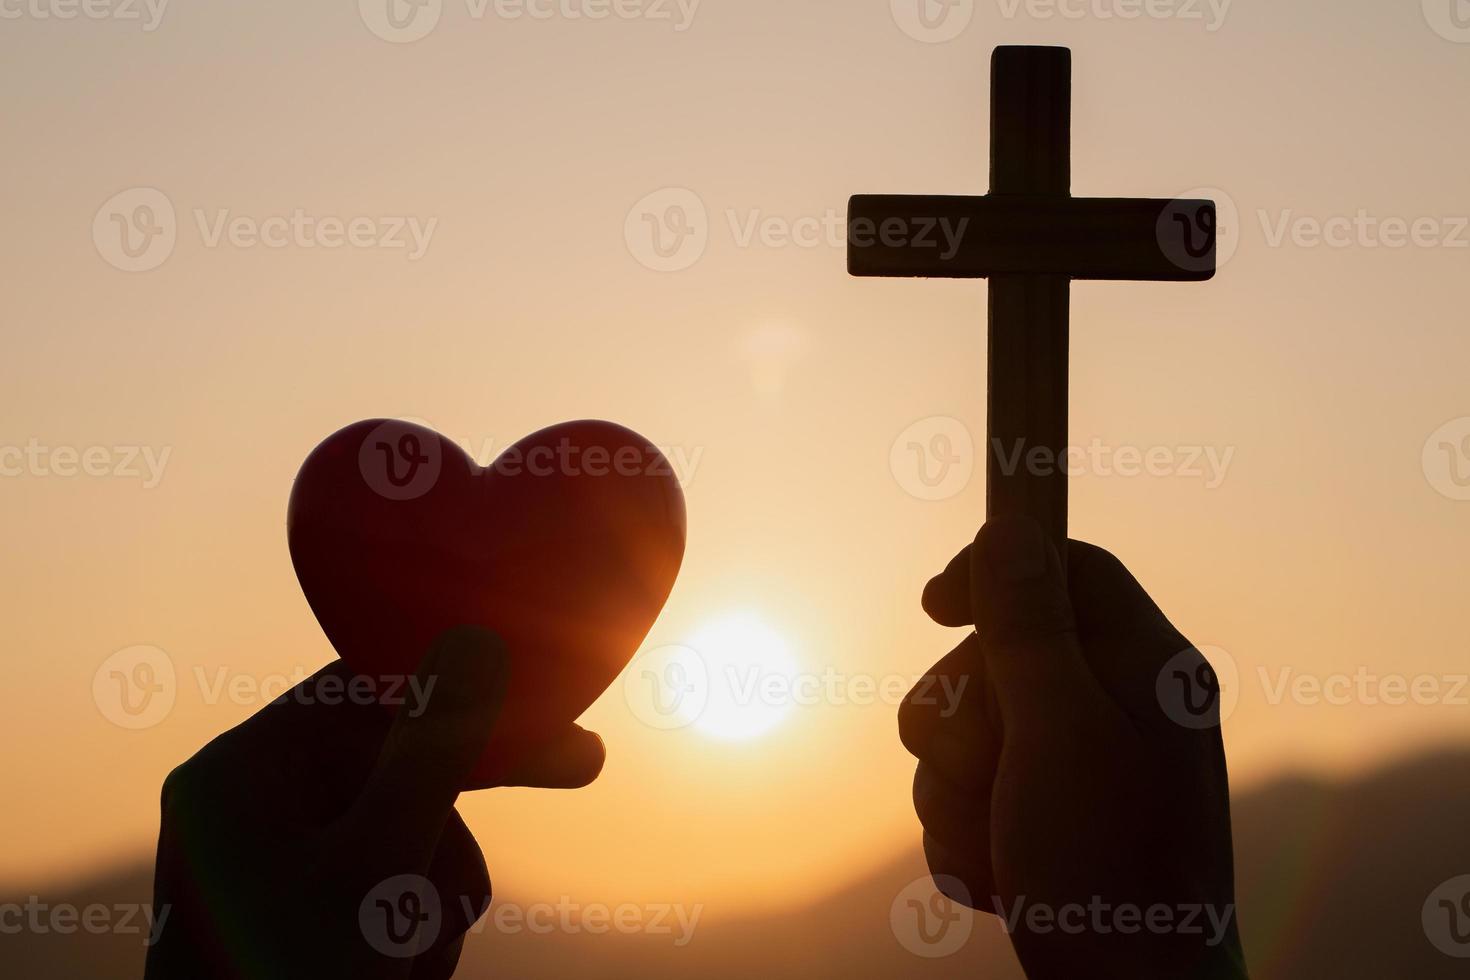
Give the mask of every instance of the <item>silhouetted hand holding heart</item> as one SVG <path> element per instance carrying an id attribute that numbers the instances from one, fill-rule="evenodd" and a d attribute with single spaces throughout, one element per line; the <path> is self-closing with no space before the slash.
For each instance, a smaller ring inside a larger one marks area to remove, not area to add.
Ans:
<path id="1" fill-rule="evenodd" d="M 454 973 L 465 932 L 488 908 L 491 891 L 483 856 L 453 805 L 489 742 L 506 693 L 510 658 L 498 636 L 481 628 L 459 628 L 442 634 L 420 665 L 397 716 L 350 692 L 354 675 L 338 660 L 236 728 L 218 737 L 170 775 L 164 787 L 153 905 L 163 925 L 160 941 L 149 950 L 148 980 L 219 978 L 445 978 Z M 572 724 L 521 762 L 510 784 L 565 788 L 581 787 L 596 778 L 605 758 L 600 738 Z"/>
<path id="2" fill-rule="evenodd" d="M 685 530 L 682 492 L 664 455 L 635 433 L 604 421 L 567 422 L 527 436 L 485 468 L 434 431 L 406 422 L 371 420 L 337 431 L 314 450 L 297 475 L 287 532 L 298 579 L 320 623 L 341 657 L 243 724 L 219 737 L 171 774 L 164 786 L 154 901 L 162 932 L 148 959 L 148 978 L 440 978 L 453 974 L 465 932 L 488 908 L 491 888 L 479 848 L 453 808 L 461 790 L 496 786 L 581 787 L 596 778 L 605 759 L 602 741 L 573 723 L 632 657 L 670 592 L 682 558 Z"/>
<path id="3" fill-rule="evenodd" d="M 1235 910 L 1228 784 L 1219 719 L 1219 687 L 1203 657 L 1173 626 L 1118 560 L 1101 549 L 1070 541 L 1066 577 L 1055 549 L 1031 519 L 1008 518 L 991 521 L 924 591 L 924 609 L 940 624 L 977 628 L 931 670 L 964 692 L 953 706 L 936 701 L 933 681 L 919 684 L 899 710 L 900 738 L 919 761 L 912 790 L 930 869 L 940 890 L 962 904 L 1003 916 L 1026 974 L 1037 980 L 1092 978 L 1127 980 L 1235 980 L 1246 975 Z M 1207 679 L 1203 713 L 1176 701 L 1169 686 L 1177 676 Z"/>

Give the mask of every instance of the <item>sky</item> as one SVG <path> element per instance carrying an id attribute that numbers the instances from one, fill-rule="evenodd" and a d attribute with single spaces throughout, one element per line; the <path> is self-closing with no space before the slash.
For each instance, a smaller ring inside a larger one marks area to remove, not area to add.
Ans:
<path id="1" fill-rule="evenodd" d="M 640 902 L 699 900 L 724 917 L 802 902 L 877 868 L 918 835 L 892 696 L 959 641 L 919 610 L 921 585 L 973 536 L 984 511 L 985 282 L 850 279 L 840 232 L 850 194 L 985 192 L 989 53 L 997 44 L 1065 44 L 1074 50 L 1074 195 L 1215 198 L 1222 214 L 1221 270 L 1209 284 L 1079 283 L 1072 288 L 1072 534 L 1118 553 L 1182 630 L 1236 678 L 1226 738 L 1238 787 L 1297 771 L 1347 774 L 1416 749 L 1470 738 L 1462 591 L 1470 569 L 1470 336 L 1469 134 L 1459 107 L 1470 73 L 1470 13 L 1463 2 L 937 1 L 832 0 L 469 2 L 387 9 L 383 2 L 212 4 L 0 0 L 4 130 L 0 391 L 0 607 L 10 628 L 0 733 L 9 806 L 0 815 L 0 880 L 51 879 L 137 858 L 152 847 L 161 779 L 198 747 L 334 656 L 297 587 L 286 549 L 284 514 L 294 472 L 320 439 L 355 419 L 423 419 L 486 461 L 522 435 L 556 421 L 596 416 L 634 427 L 682 463 L 690 526 L 684 570 L 644 649 L 732 644 L 735 664 L 835 679 L 835 693 L 737 722 L 660 727 L 639 707 L 637 675 L 617 681 L 583 718 L 609 745 L 603 778 L 578 793 L 494 790 L 461 801 L 498 883 L 517 892 Z M 110 671 L 141 656 L 172 669 L 171 704 L 139 728 L 108 699 Z"/>

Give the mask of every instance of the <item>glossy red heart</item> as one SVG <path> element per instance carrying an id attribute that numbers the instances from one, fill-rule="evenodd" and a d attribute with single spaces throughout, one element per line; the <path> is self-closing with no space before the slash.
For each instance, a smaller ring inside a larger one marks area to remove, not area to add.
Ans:
<path id="1" fill-rule="evenodd" d="M 666 458 L 642 436 L 609 422 L 579 421 L 552 426 L 520 440 L 487 467 L 477 466 L 457 444 L 420 425 L 372 419 L 349 426 L 329 437 L 308 456 L 297 477 L 289 507 L 288 536 L 292 560 L 307 600 L 334 648 L 358 675 L 372 679 L 380 701 L 388 706 L 410 694 L 403 684 L 439 633 L 457 625 L 483 626 L 501 635 L 510 653 L 511 673 L 505 707 L 469 785 L 490 785 L 505 779 L 528 748 L 560 732 L 595 700 L 634 655 L 670 593 L 684 552 L 685 515 L 682 491 Z"/>

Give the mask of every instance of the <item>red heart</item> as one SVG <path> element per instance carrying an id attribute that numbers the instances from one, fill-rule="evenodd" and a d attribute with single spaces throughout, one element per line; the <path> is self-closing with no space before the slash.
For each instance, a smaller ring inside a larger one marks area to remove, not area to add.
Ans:
<path id="1" fill-rule="evenodd" d="M 348 425 L 311 452 L 297 476 L 289 507 L 288 536 L 292 560 L 307 600 L 333 646 L 358 675 L 374 679 L 378 699 L 388 705 L 410 693 L 398 680 L 410 676 L 436 636 L 455 625 L 492 628 L 506 642 L 512 667 L 505 707 L 470 785 L 489 785 L 504 779 L 527 748 L 565 729 L 604 691 L 635 653 L 672 589 L 685 547 L 685 515 L 682 491 L 665 457 L 644 438 L 620 426 L 600 421 L 568 422 L 530 434 L 482 469 L 457 445 L 429 429 L 405 422 L 374 420 Z"/>

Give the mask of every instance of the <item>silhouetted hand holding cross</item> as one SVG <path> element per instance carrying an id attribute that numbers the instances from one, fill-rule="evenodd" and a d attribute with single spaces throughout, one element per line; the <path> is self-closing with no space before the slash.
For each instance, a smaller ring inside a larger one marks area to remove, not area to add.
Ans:
<path id="1" fill-rule="evenodd" d="M 1135 980 L 1235 980 L 1247 976 L 1236 921 L 1228 782 L 1215 685 L 1202 716 L 1181 713 L 1158 685 L 1177 667 L 1209 677 L 1208 666 L 1115 557 L 1093 546 L 1070 541 L 1068 570 L 1038 525 L 1025 516 L 993 520 L 924 590 L 924 609 L 940 624 L 976 628 L 930 671 L 963 693 L 956 707 L 931 703 L 932 678 L 919 683 L 899 711 L 900 736 L 919 761 L 912 789 L 928 862 L 940 890 L 963 904 L 1003 916 L 1027 975 L 1037 980 L 1092 978 Z"/>

